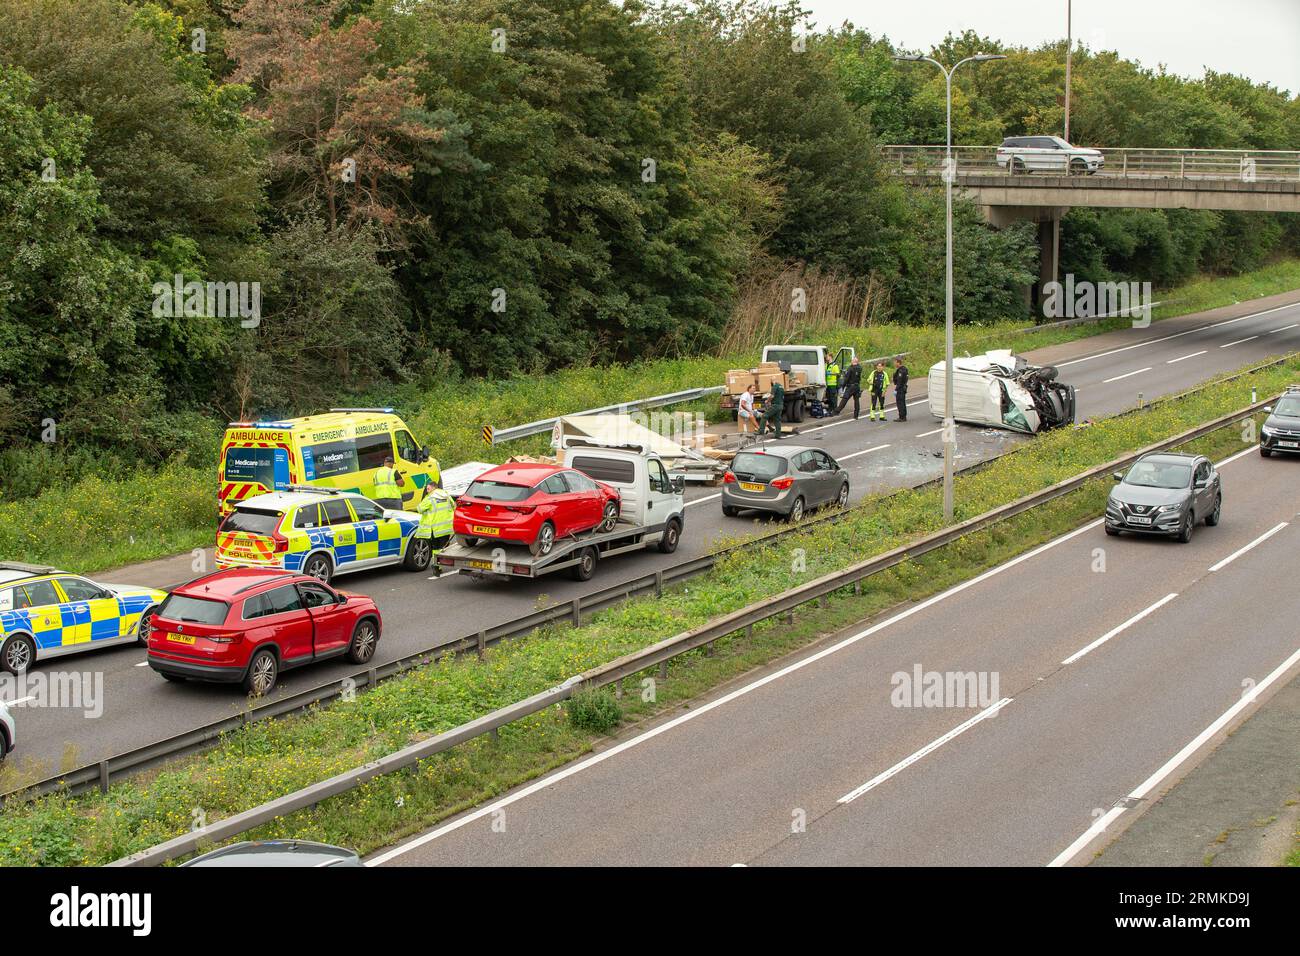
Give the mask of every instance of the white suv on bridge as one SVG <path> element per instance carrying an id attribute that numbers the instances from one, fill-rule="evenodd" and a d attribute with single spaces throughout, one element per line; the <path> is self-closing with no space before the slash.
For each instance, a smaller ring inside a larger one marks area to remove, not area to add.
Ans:
<path id="1" fill-rule="evenodd" d="M 1093 174 L 1104 166 L 1104 158 L 1100 150 L 1073 146 L 1060 137 L 1050 136 L 1007 137 L 996 152 L 996 162 L 1008 172 L 1014 174 L 1042 171 L 1073 175 Z"/>

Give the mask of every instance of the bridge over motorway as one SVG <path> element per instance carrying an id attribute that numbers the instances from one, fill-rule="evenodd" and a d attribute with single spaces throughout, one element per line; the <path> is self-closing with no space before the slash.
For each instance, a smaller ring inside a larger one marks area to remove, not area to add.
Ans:
<path id="1" fill-rule="evenodd" d="M 1074 207 L 1193 209 L 1300 213 L 1300 151 L 1102 148 L 1105 166 L 1092 176 L 1010 171 L 997 164 L 995 146 L 954 146 L 953 190 L 977 203 L 990 223 L 1000 228 L 1016 221 L 1038 222 L 1041 256 L 1039 289 L 1058 274 L 1060 218 Z M 883 158 L 905 179 L 919 183 L 942 183 L 944 171 L 945 146 L 883 146 Z"/>

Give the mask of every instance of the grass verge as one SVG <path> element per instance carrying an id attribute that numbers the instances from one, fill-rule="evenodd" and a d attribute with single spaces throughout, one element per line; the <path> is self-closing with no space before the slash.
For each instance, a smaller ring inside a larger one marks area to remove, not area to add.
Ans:
<path id="1" fill-rule="evenodd" d="M 25 805 L 6 806 L 0 821 L 0 865 L 101 864 L 185 832 L 196 818 L 218 819 L 336 774 L 556 684 L 576 673 L 940 528 L 940 490 L 929 487 L 870 497 L 833 524 L 812 525 L 778 542 L 731 553 L 710 571 L 654 599 L 635 599 L 599 613 L 581 627 L 554 625 L 490 649 L 485 661 L 444 657 L 347 701 L 229 733 L 215 749 L 117 784 L 106 794 L 46 797 Z M 589 749 L 596 737 L 555 709 L 502 728 L 498 741 L 486 737 L 259 829 L 249 837 L 300 837 L 350 845 L 366 853 L 525 781 Z M 700 652 L 676 659 L 651 700 L 642 700 L 635 680 L 618 707 L 624 719 L 635 719 L 691 697 L 821 634 L 898 604 L 931 595 L 1100 514 L 1109 482 L 1098 480 L 1067 496 L 868 579 L 860 597 L 842 591 L 814 614 L 756 627 L 752 639 L 732 638 L 718 643 L 712 656 Z M 1300 376 L 1300 358 L 1236 382 L 1219 382 L 1189 397 L 1082 428 L 1043 435 L 978 472 L 957 478 L 958 520 L 965 519 L 1247 404 L 1252 386 L 1265 396 Z M 1230 427 L 1194 444 L 1197 450 L 1220 458 L 1253 437 Z M 613 714 L 607 702 L 583 701 L 583 726 L 609 726 Z"/>

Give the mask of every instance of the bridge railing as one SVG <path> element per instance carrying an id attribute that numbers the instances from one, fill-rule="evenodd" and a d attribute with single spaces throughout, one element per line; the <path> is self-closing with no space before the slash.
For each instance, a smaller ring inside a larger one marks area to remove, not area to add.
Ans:
<path id="1" fill-rule="evenodd" d="M 1244 182 L 1267 181 L 1300 181 L 1300 151 L 1180 149 L 1102 148 L 1105 165 L 1096 175 L 1108 177 L 1235 180 Z M 946 154 L 943 146 L 914 146 L 888 145 L 880 148 L 885 161 L 906 174 L 940 176 Z M 957 174 L 1007 175 L 1008 171 L 996 162 L 997 146 L 953 146 Z"/>

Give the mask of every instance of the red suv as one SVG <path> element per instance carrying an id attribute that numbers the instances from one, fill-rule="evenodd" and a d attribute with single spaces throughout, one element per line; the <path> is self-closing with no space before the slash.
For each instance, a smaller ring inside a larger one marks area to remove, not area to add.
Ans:
<path id="1" fill-rule="evenodd" d="M 549 553 L 557 539 L 598 528 L 602 531 L 612 531 L 620 514 L 620 495 L 618 490 L 573 469 L 541 464 L 507 464 L 492 469 L 479 476 L 458 500 L 453 519 L 453 530 L 467 546 L 475 546 L 482 538 L 527 544 L 534 555 L 541 556 Z"/>
<path id="2" fill-rule="evenodd" d="M 262 696 L 274 687 L 281 670 L 344 655 L 353 664 L 364 664 L 373 657 L 381 631 L 381 616 L 372 598 L 338 591 L 310 576 L 266 568 L 233 568 L 206 575 L 173 590 L 153 615 L 148 643 L 148 664 L 170 681 L 197 680 L 240 683 L 251 696 Z"/>

